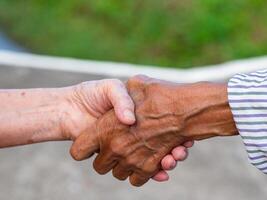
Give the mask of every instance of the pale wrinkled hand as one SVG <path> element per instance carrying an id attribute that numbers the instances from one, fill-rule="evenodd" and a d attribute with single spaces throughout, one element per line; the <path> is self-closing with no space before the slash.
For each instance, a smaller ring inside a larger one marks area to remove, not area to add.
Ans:
<path id="1" fill-rule="evenodd" d="M 70 106 L 70 114 L 64 118 L 65 120 L 63 124 L 64 133 L 67 139 L 75 140 L 80 133 L 88 131 L 90 128 L 96 121 L 99 118 L 111 109 L 114 108 L 117 118 L 123 123 L 129 125 L 133 124 L 135 122 L 134 109 L 134 104 L 127 91 L 124 84 L 120 80 L 114 79 L 104 79 L 104 80 L 84 82 L 73 87 L 71 97 L 69 98 Z"/>

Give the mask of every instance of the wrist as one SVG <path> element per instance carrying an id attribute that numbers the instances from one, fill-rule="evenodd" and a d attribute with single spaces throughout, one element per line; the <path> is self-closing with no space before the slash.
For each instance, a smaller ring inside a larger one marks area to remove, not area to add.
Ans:
<path id="1" fill-rule="evenodd" d="M 40 93 L 40 97 L 42 97 L 43 95 L 44 102 L 42 102 L 42 105 L 37 106 L 36 110 L 40 110 L 40 113 L 36 115 L 39 116 L 44 116 L 43 122 L 44 126 L 48 126 L 45 128 L 42 135 L 40 135 L 40 138 L 35 138 L 36 142 L 51 141 L 55 141 L 66 140 L 70 139 L 69 135 L 66 134 L 67 130 L 66 129 L 65 123 L 71 114 L 71 102 L 70 100 L 72 96 L 73 92 L 73 87 L 65 87 L 63 88 L 58 88 L 44 89 L 44 91 Z"/>
<path id="2" fill-rule="evenodd" d="M 191 84 L 185 86 L 186 90 L 185 95 L 186 102 L 189 107 L 187 114 L 186 112 L 184 127 L 183 131 L 189 136 L 197 140 L 203 139 L 216 136 L 230 136 L 238 134 L 228 101 L 227 86 L 226 84 L 211 83 L 205 82 Z"/>
<path id="3" fill-rule="evenodd" d="M 54 127 L 58 130 L 56 133 L 55 138 L 57 138 L 57 140 L 74 140 L 73 132 L 75 132 L 74 128 L 72 128 L 74 125 L 77 112 L 77 108 L 79 103 L 75 102 L 77 101 L 76 94 L 76 87 L 78 86 L 71 86 L 69 87 L 59 88 L 55 89 L 55 91 L 58 95 L 55 102 L 50 106 L 54 106 L 56 110 L 57 121 L 58 127 Z"/>
<path id="4" fill-rule="evenodd" d="M 67 120 L 71 115 L 72 102 L 71 99 L 73 95 L 73 87 L 56 88 L 42 89 L 39 94 L 39 98 L 44 99 L 40 103 L 40 105 L 36 105 L 34 109 L 38 112 L 36 115 L 38 120 L 36 121 L 43 120 L 43 126 L 47 126 L 42 128 L 41 129 L 44 134 L 37 134 L 34 139 L 33 142 L 53 141 L 66 140 L 70 139 L 69 135 L 65 125 Z M 37 117 L 42 118 L 43 115 L 43 119 L 39 119 Z M 38 126 L 38 122 L 37 125 Z"/>

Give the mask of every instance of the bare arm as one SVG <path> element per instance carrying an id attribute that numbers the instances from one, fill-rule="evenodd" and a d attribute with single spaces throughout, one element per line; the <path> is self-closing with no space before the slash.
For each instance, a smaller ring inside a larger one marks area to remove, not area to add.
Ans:
<path id="1" fill-rule="evenodd" d="M 62 122 L 63 118 L 67 113 L 69 107 L 68 99 L 71 94 L 71 88 L 62 88 L 60 89 L 32 89 L 10 90 L 0 90 L 0 147 L 13 146 L 55 140 L 62 140 L 66 139 L 62 133 Z"/>

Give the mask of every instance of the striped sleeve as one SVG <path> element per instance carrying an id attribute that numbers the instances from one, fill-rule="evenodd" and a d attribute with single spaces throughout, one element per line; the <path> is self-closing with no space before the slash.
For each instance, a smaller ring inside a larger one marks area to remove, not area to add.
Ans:
<path id="1" fill-rule="evenodd" d="M 262 70 L 248 74 L 238 74 L 233 77 L 229 80 L 228 87 L 228 96 L 229 102 L 233 115 L 237 128 L 242 139 L 248 154 L 249 161 L 256 167 L 264 173 L 267 174 L 267 70 Z"/>

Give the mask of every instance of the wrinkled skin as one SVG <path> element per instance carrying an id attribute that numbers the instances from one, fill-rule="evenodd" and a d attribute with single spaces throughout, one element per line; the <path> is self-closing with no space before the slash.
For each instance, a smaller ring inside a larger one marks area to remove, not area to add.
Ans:
<path id="1" fill-rule="evenodd" d="M 220 132 L 227 135 L 231 135 L 235 134 L 235 128 L 230 111 L 225 104 L 225 100 L 209 108 L 207 112 L 203 112 L 209 103 L 204 99 L 192 98 L 199 94 L 192 93 L 187 89 L 197 89 L 199 86 L 179 86 L 176 84 L 149 78 L 144 76 L 138 76 L 130 79 L 127 83 L 127 87 L 130 95 L 132 97 L 136 107 L 136 116 L 137 120 L 135 124 L 131 126 L 124 125 L 117 120 L 113 110 L 112 110 L 99 119 L 95 126 L 92 127 L 90 131 L 95 134 L 84 133 L 79 136 L 71 148 L 71 155 L 77 160 L 82 160 L 89 157 L 95 152 L 99 152 L 94 162 L 94 168 L 99 174 L 104 174 L 112 170 L 115 177 L 121 180 L 129 179 L 132 185 L 137 186 L 141 186 L 160 170 L 160 162 L 164 156 L 171 152 L 173 148 L 182 144 L 187 141 L 204 139 L 215 136 Z M 204 125 L 208 119 L 209 125 Z M 219 118 L 224 115 L 223 119 Z"/>

